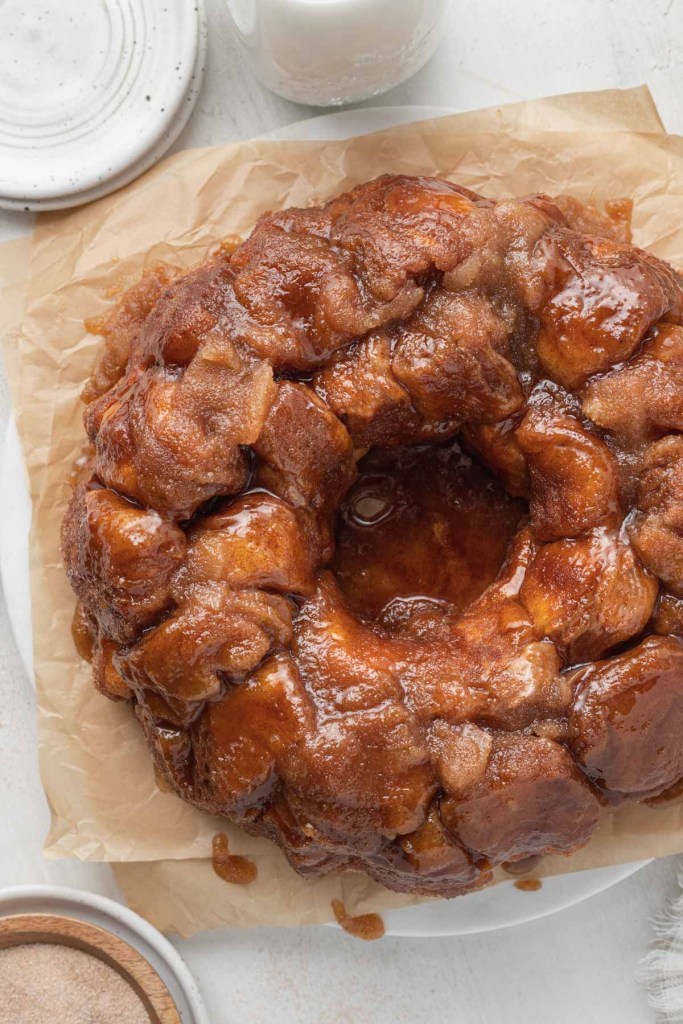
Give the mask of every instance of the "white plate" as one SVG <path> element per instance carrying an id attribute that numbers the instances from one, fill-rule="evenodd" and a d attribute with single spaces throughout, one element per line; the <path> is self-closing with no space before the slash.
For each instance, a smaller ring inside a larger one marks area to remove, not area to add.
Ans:
<path id="1" fill-rule="evenodd" d="M 384 130 L 394 126 L 422 120 L 451 115 L 459 111 L 451 107 L 423 106 L 378 106 L 368 108 L 344 110 L 296 122 L 267 134 L 264 138 L 276 140 L 303 141 L 335 141 Z"/>
<path id="2" fill-rule="evenodd" d="M 0 890 L 0 917 L 27 914 L 53 914 L 67 916 L 105 929 L 123 940 L 139 952 L 157 972 L 169 991 L 184 1024 L 209 1024 L 209 1020 L 195 981 L 180 955 L 171 944 L 159 931 L 138 915 L 116 901 L 80 890 L 48 886 L 22 886 Z"/>
<path id="3" fill-rule="evenodd" d="M 32 510 L 25 468 L 14 417 L 12 414 L 4 439 L 0 470 L 0 573 L 9 619 L 18 649 L 29 678 L 33 682 L 32 614 L 31 610 L 29 565 L 29 538 Z"/>
<path id="4" fill-rule="evenodd" d="M 199 92 L 205 63 L 206 25 L 202 0 L 128 0 L 44 0 L 27 4 L 24 0 L 3 0 L 0 9 L 0 207 L 22 210 L 51 210 L 86 203 L 118 189 L 158 161 L 184 127 Z"/>
<path id="5" fill-rule="evenodd" d="M 542 888 L 536 892 L 520 891 L 510 882 L 453 900 L 432 902 L 383 914 L 388 934 L 406 936 L 458 935 L 497 929 L 533 920 L 569 907 L 606 889 L 631 875 L 649 860 L 562 875 L 544 880 Z M 28 600 L 28 537 L 30 511 L 22 459 L 13 420 L 5 439 L 3 460 L 0 472 L 0 565 L 11 622 L 24 663 L 32 671 L 32 641 Z M 322 141 L 341 139 L 383 129 L 397 124 L 454 113 L 451 109 L 430 107 L 378 107 L 339 112 L 303 121 L 270 134 L 270 138 Z"/>

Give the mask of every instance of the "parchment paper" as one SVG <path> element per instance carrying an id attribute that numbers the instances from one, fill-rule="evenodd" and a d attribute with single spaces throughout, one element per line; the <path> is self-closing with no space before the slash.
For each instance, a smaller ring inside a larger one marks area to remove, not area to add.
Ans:
<path id="1" fill-rule="evenodd" d="M 126 706 L 112 704 L 92 689 L 89 667 L 79 662 L 70 638 L 73 597 L 64 576 L 59 553 L 59 524 L 69 495 L 68 472 L 83 443 L 79 391 L 96 358 L 101 341 L 85 332 L 82 321 L 105 312 L 116 292 L 137 278 L 145 266 L 162 258 L 186 267 L 201 258 L 209 247 L 227 234 L 247 234 L 257 216 L 266 210 L 321 199 L 385 171 L 443 175 L 494 198 L 537 191 L 568 192 L 594 202 L 625 194 L 635 199 L 635 240 L 673 262 L 683 265 L 683 140 L 665 134 L 647 89 L 546 99 L 432 121 L 341 143 L 250 142 L 182 153 L 167 159 L 123 191 L 76 211 L 40 216 L 25 266 L 25 244 L 0 257 L 0 304 L 11 288 L 0 329 L 16 319 L 24 276 L 24 316 L 20 329 L 4 330 L 6 360 L 29 474 L 34 511 L 31 552 L 35 671 L 39 698 L 41 773 L 53 815 L 45 854 L 117 862 L 116 875 L 131 904 L 160 927 L 188 933 L 217 925 L 302 924 L 329 920 L 331 898 L 341 898 L 351 913 L 415 902 L 392 894 L 356 873 L 304 883 L 269 842 L 252 838 L 158 790 L 141 733 Z M 634 807 L 607 818 L 587 848 L 570 858 L 545 858 L 541 873 L 547 874 L 683 851 L 683 810 L 677 806 L 662 810 Z M 258 866 L 258 879 L 247 887 L 230 885 L 215 877 L 207 860 L 214 833 L 228 831 L 232 852 L 249 854 Z"/>

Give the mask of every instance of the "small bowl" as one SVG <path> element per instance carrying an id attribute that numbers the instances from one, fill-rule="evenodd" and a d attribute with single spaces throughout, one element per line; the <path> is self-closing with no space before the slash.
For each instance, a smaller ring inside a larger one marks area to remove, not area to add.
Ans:
<path id="1" fill-rule="evenodd" d="M 177 951 L 154 927 L 124 906 L 112 900 L 82 891 L 50 886 L 34 886 L 0 890 L 0 949 L 36 942 L 70 946 L 96 957 L 118 972 L 140 998 L 149 1016 L 150 1024 L 210 1024 L 195 982 Z"/>
<path id="2" fill-rule="evenodd" d="M 104 929 L 70 917 L 46 914 L 22 914 L 0 918 L 0 949 L 39 943 L 70 947 L 95 957 L 117 972 L 141 1000 L 151 1024 L 181 1024 L 179 1013 L 166 986 L 151 965 L 130 945 Z"/>

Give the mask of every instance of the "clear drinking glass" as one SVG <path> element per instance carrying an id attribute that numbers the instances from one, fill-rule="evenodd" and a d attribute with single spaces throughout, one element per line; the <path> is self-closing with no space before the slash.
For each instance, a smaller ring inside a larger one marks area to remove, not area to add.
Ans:
<path id="1" fill-rule="evenodd" d="M 339 105 L 368 98 L 396 86 L 419 70 L 432 54 L 441 37 L 448 0 L 227 0 L 237 34 L 248 55 L 256 75 L 269 89 L 295 102 L 319 106 Z"/>

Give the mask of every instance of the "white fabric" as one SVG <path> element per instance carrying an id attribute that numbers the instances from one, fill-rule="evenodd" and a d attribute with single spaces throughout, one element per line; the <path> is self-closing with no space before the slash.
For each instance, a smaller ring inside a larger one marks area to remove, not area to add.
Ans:
<path id="1" fill-rule="evenodd" d="M 656 1024 L 683 1024 L 683 893 L 673 903 L 654 923 L 654 931 L 655 937 L 652 950 L 641 963 L 638 973 L 638 979 L 647 987 L 649 1000 L 655 1011 Z M 683 889 L 683 869 L 679 875 L 679 884 Z"/>

